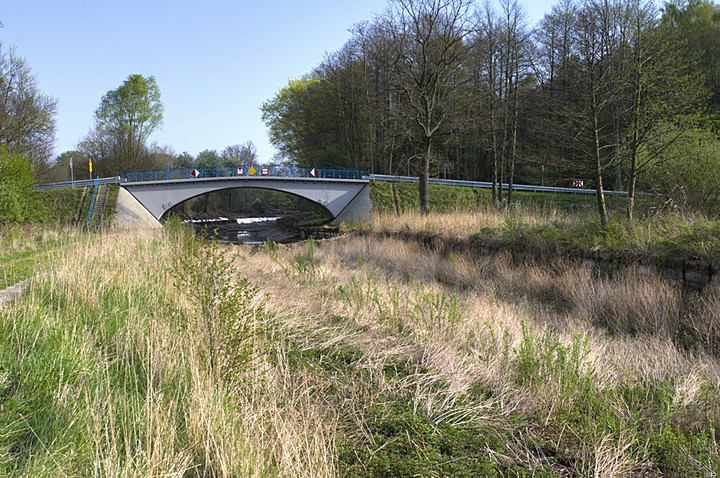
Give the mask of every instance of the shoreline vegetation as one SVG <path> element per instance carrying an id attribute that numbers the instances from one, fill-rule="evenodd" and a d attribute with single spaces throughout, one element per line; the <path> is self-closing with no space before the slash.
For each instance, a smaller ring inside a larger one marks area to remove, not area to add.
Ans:
<path id="1" fill-rule="evenodd" d="M 3 233 L 3 265 L 25 261 L 19 277 L 33 277 L 23 297 L 0 310 L 0 476 L 284 476 L 330 477 L 423 476 L 710 476 L 719 472 L 720 372 L 720 283 L 712 281 L 700 292 L 652 270 L 630 267 L 617 274 L 598 274 L 567 256 L 548 265 L 501 250 L 485 256 L 448 251 L 397 235 L 428 236 L 434 241 L 475 240 L 484 234 L 523 248 L 542 241 L 572 245 L 574 235 L 597 247 L 651 251 L 659 240 L 687 242 L 718 226 L 710 220 L 683 220 L 675 215 L 652 216 L 628 235 L 619 227 L 599 237 L 584 218 L 582 202 L 536 204 L 529 199 L 514 210 L 495 211 L 461 200 L 466 209 L 424 215 L 377 210 L 372 221 L 332 240 L 240 247 L 200 239 L 176 219 L 160 230 L 87 234 L 52 228 L 6 229 Z M 694 248 L 718 258 L 710 238 Z M 558 231 L 553 242 L 545 234 Z"/>

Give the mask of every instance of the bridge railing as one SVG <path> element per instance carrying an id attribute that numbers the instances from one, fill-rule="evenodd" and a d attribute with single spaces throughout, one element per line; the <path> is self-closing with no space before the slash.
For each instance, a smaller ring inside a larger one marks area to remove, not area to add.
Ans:
<path id="1" fill-rule="evenodd" d="M 120 175 L 122 182 L 156 181 L 190 179 L 229 177 L 289 177 L 331 179 L 362 179 L 369 174 L 368 170 L 341 168 L 316 168 L 281 166 L 265 166 L 244 165 L 240 166 L 206 167 L 145 171 L 125 172 Z"/>
<path id="2" fill-rule="evenodd" d="M 93 179 L 69 181 L 50 183 L 39 184 L 34 187 L 34 189 L 39 190 L 60 189 L 65 188 L 82 187 L 108 184 L 118 184 L 123 181 L 120 176 L 115 177 L 99 178 Z"/>
<path id="3" fill-rule="evenodd" d="M 543 192 L 556 193 L 567 193 L 579 195 L 596 195 L 596 189 L 589 189 L 533 185 L 513 184 L 513 191 Z M 458 180 L 430 178 L 428 182 L 435 185 L 456 186 L 488 189 L 492 188 L 492 182 L 486 182 Z M 417 183 L 420 178 L 411 176 L 399 176 L 370 174 L 366 178 L 372 181 L 399 182 L 412 182 Z M 603 190 L 604 194 L 611 195 L 624 196 L 628 195 L 626 191 L 621 191 Z M 509 189 L 508 183 L 503 183 L 498 186 L 505 190 Z"/>

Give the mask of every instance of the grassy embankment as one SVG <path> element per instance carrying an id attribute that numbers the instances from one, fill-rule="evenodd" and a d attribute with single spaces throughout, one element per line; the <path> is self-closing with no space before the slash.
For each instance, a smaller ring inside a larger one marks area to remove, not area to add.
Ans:
<path id="1" fill-rule="evenodd" d="M 374 183 L 372 191 L 373 208 L 377 215 L 385 218 L 380 225 L 377 221 L 371 228 L 376 232 L 391 233 L 404 232 L 460 238 L 474 239 L 508 249 L 531 250 L 556 254 L 590 251 L 602 251 L 610 256 L 631 256 L 635 258 L 646 258 L 650 262 L 671 262 L 679 258 L 692 258 L 718 262 L 720 258 L 720 221 L 683 217 L 671 212 L 658 213 L 652 198 L 640 198 L 636 213 L 640 218 L 631 224 L 625 218 L 625 198 L 612 196 L 606 198 L 612 220 L 608 227 L 602 228 L 599 224 L 594 196 L 583 195 L 516 192 L 514 207 L 499 214 L 494 214 L 490 205 L 490 194 L 489 190 L 430 186 L 431 204 L 438 214 L 426 218 L 417 214 L 417 185 L 408 184 Z M 392 213 L 398 209 L 403 215 L 403 221 L 394 220 Z M 397 198 L 397 209 L 393 198 Z M 393 195 L 392 186 L 397 190 Z"/>
<path id="2" fill-rule="evenodd" d="M 631 271 L 618 278 L 597 277 L 569 262 L 551 268 L 513 264 L 505 254 L 484 258 L 441 254 L 404 241 L 353 236 L 325 242 L 240 250 L 241 256 L 216 255 L 217 250 L 161 233 L 138 236 L 104 234 L 101 240 L 84 238 L 74 254 L 57 254 L 21 301 L 0 315 L 3 344 L 0 373 L 0 461 L 6 474 L 69 476 L 95 470 L 97 475 L 276 476 L 623 476 L 646 472 L 658 476 L 710 476 L 720 470 L 717 439 L 720 416 L 720 367 L 716 346 L 720 339 L 720 288 L 715 284 L 698 296 L 657 275 Z M 377 217 L 371 230 L 414 230 L 466 237 L 484 228 L 557 223 L 566 217 L 549 206 L 541 213 L 508 215 L 486 212 L 418 217 Z M 249 279 L 231 277 L 236 269 Z"/>
<path id="3" fill-rule="evenodd" d="M 317 400 L 328 408 L 326 415 L 337 417 L 338 469 L 342 476 L 530 476 L 624 476 L 645 472 L 659 476 L 708 476 L 720 470 L 717 436 L 720 419 L 720 365 L 718 361 L 720 287 L 716 284 L 702 296 L 686 296 L 680 285 L 656 275 L 630 271 L 620 278 L 599 278 L 569 262 L 550 270 L 531 264 L 516 266 L 507 255 L 484 258 L 442 255 L 396 239 L 353 238 L 269 251 L 272 262 L 258 253 L 243 262 L 244 270 L 269 293 L 277 314 L 293 317 L 292 356 L 297 372 L 308 376 L 317 391 Z"/>
<path id="4" fill-rule="evenodd" d="M 30 277 L 40 270 L 54 250 L 71 245 L 77 237 L 85 220 L 89 206 L 91 189 L 86 198 L 82 210 L 78 212 L 83 189 L 78 188 L 41 191 L 33 191 L 33 215 L 30 226 L 7 225 L 0 227 L 0 290 Z M 111 185 L 102 224 L 106 227 L 112 224 L 115 212 L 115 205 L 119 188 Z M 72 225 L 79 216 L 79 224 Z"/>

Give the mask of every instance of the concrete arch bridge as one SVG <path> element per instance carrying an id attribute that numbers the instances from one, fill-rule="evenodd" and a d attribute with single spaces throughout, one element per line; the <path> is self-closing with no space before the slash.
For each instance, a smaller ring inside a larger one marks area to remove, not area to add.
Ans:
<path id="1" fill-rule="evenodd" d="M 192 198 L 212 192 L 229 189 L 244 188 L 255 188 L 279 191 L 305 198 L 324 207 L 332 216 L 331 224 L 367 220 L 371 213 L 370 187 L 368 179 L 356 179 L 297 177 L 254 176 L 229 176 L 225 177 L 201 177 L 186 179 L 159 179 L 147 181 L 123 181 L 120 186 L 132 195 L 156 220 L 161 220 L 171 208 Z"/>

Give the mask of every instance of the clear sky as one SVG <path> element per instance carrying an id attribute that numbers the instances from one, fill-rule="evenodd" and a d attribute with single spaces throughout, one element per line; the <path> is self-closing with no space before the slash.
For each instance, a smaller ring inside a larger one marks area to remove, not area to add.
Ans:
<path id="1" fill-rule="evenodd" d="M 269 161 L 275 153 L 261 118 L 260 105 L 275 95 L 288 81 L 308 73 L 329 54 L 338 51 L 351 36 L 349 28 L 386 11 L 388 0 L 2 0 L 0 7 L 0 39 L 4 47 L 15 46 L 17 54 L 24 58 L 36 76 L 40 90 L 58 100 L 56 155 L 74 148 L 93 126 L 93 114 L 105 93 L 118 87 L 131 74 L 156 77 L 165 109 L 163 128 L 151 136 L 151 141 L 170 146 L 178 153 L 186 151 L 194 156 L 204 149 L 222 150 L 227 146 L 252 141 L 257 147 L 260 163 Z M 531 21 L 536 21 L 551 10 L 552 0 L 521 0 Z"/>

